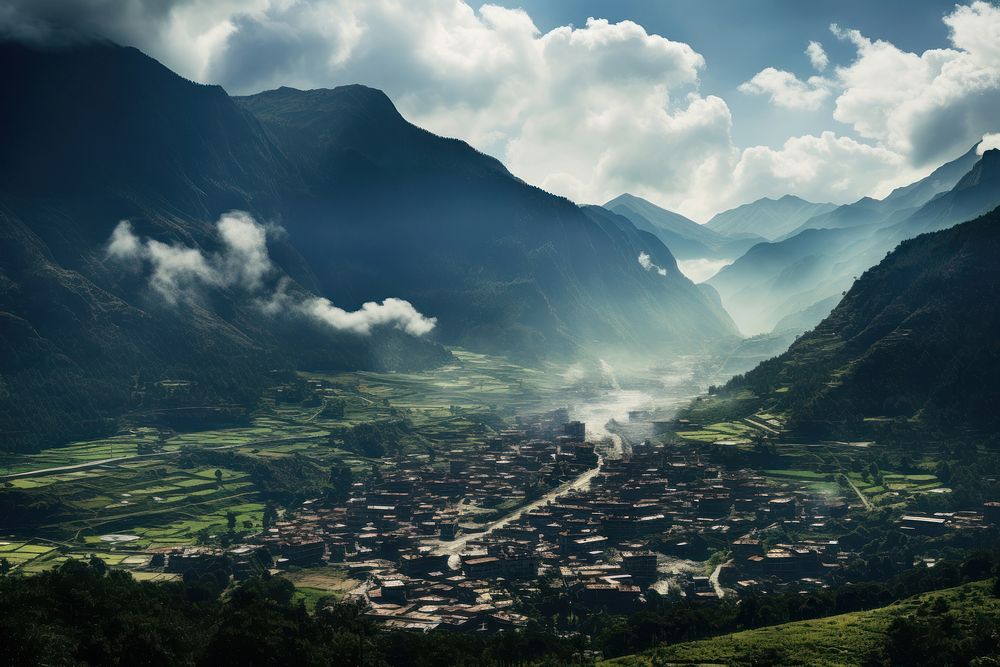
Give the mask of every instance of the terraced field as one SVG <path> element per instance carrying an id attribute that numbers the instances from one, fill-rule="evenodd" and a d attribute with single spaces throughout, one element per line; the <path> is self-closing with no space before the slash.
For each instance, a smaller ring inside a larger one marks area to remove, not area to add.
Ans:
<path id="1" fill-rule="evenodd" d="M 456 350 L 457 364 L 421 373 L 372 373 L 304 374 L 303 379 L 314 381 L 316 396 L 307 404 L 283 402 L 280 388 L 266 398 L 248 426 L 181 433 L 162 433 L 154 428 L 135 428 L 105 439 L 79 442 L 33 454 L 0 458 L 0 485 L 55 505 L 55 512 L 30 530 L 31 541 L 0 531 L 0 556 L 16 568 L 34 572 L 70 557 L 98 556 L 110 565 L 127 567 L 146 563 L 153 549 L 188 544 L 227 530 L 227 514 L 235 513 L 238 530 L 260 530 L 264 505 L 259 488 L 247 472 L 223 467 L 191 465 L 180 460 L 183 451 L 219 450 L 271 461 L 299 455 L 320 466 L 347 465 L 360 474 L 374 466 L 391 465 L 390 459 L 371 459 L 329 445 L 330 430 L 370 422 L 405 419 L 409 426 L 403 449 L 423 455 L 467 447 L 481 440 L 490 429 L 505 427 L 518 412 L 536 412 L 564 405 L 566 384 L 560 373 L 530 370 L 493 357 Z M 343 417 L 331 418 L 324 408 L 333 401 L 343 404 Z"/>

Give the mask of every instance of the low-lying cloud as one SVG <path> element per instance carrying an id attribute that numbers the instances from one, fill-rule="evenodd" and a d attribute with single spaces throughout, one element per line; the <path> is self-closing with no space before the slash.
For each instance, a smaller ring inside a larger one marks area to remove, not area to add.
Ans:
<path id="1" fill-rule="evenodd" d="M 266 288 L 267 278 L 277 273 L 267 251 L 267 229 L 243 211 L 232 211 L 221 216 L 215 225 L 221 246 L 217 252 L 207 253 L 198 248 L 176 243 L 169 244 L 136 235 L 130 222 L 124 219 L 114 228 L 107 245 L 108 258 L 148 273 L 148 286 L 169 305 L 198 300 L 207 289 L 225 289 L 242 292 L 269 315 L 301 315 L 337 331 L 367 336 L 376 328 L 390 326 L 414 336 L 426 335 L 436 326 L 436 318 L 424 316 L 407 300 L 391 297 L 380 302 L 366 302 L 356 311 L 346 311 L 323 297 L 289 294 L 290 279 L 281 277 L 276 287 Z"/>
<path id="2" fill-rule="evenodd" d="M 719 259 L 697 258 L 698 259 L 680 260 L 677 262 L 679 270 L 694 283 L 700 283 L 710 279 L 725 267 L 733 263 L 733 259 Z"/>
<path id="3" fill-rule="evenodd" d="M 638 263 L 647 271 L 654 271 L 662 276 L 667 276 L 667 270 L 652 262 L 651 257 L 648 253 L 642 251 L 638 256 Z"/>

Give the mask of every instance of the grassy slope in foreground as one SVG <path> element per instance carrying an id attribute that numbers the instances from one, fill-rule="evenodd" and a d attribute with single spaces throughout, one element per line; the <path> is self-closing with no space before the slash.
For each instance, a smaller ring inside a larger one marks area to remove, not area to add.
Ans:
<path id="1" fill-rule="evenodd" d="M 931 607 L 939 598 L 947 602 L 947 611 L 941 615 L 953 617 L 959 627 L 971 623 L 975 617 L 987 617 L 994 623 L 1000 621 L 1000 599 L 991 596 L 990 581 L 981 581 L 949 589 L 922 594 L 882 608 L 749 630 L 708 639 L 656 648 L 641 654 L 619 658 L 601 663 L 605 667 L 649 667 L 665 665 L 733 665 L 750 664 L 754 655 L 769 655 L 777 660 L 774 664 L 820 667 L 863 665 L 868 657 L 878 653 L 885 642 L 887 629 L 894 618 L 909 614 L 925 617 L 940 613 L 940 607 Z"/>

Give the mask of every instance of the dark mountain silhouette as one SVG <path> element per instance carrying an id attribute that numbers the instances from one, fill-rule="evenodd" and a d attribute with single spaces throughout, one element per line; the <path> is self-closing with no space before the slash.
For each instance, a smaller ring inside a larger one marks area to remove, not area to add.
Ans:
<path id="1" fill-rule="evenodd" d="M 637 256 L 644 251 L 661 267 L 676 266 L 662 242 L 617 217 L 609 219 L 522 183 L 495 160 L 458 141 L 435 136 L 406 122 L 383 93 L 360 86 L 306 92 L 282 89 L 246 98 L 231 98 L 219 87 L 191 83 L 134 49 L 103 43 L 44 49 L 8 43 L 0 45 L 0 85 L 8 94 L 0 112 L 0 291 L 0 438 L 6 448 L 27 448 L 115 428 L 117 417 L 172 406 L 234 404 L 234 412 L 250 407 L 275 368 L 420 368 L 452 358 L 440 344 L 457 344 L 529 358 L 570 355 L 608 347 L 696 348 L 735 334 L 734 326 L 716 302 L 674 270 L 663 276 L 640 267 Z M 234 208 L 285 231 L 268 236 L 267 250 L 274 267 L 263 289 L 274 290 L 282 279 L 289 294 L 325 296 L 347 310 L 388 297 L 408 299 L 422 312 L 438 318 L 438 327 L 426 338 L 413 337 L 389 327 L 367 336 L 335 332 L 302 316 L 265 314 L 256 298 L 235 286 L 220 286 L 172 306 L 158 297 L 142 274 L 107 260 L 107 242 L 118 221 L 128 219 L 139 236 L 212 253 L 220 248 L 215 221 Z M 162 380 L 186 380 L 184 393 L 164 391 Z"/>

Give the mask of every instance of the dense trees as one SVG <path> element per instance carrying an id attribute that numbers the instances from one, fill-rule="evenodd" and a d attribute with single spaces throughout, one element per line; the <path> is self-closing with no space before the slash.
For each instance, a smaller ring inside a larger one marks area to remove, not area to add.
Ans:
<path id="1" fill-rule="evenodd" d="M 747 374 L 733 378 L 718 394 L 724 398 L 752 392 L 766 408 L 788 414 L 790 427 L 800 435 L 819 437 L 863 434 L 896 440 L 908 430 L 933 430 L 952 435 L 974 429 L 994 434 L 1000 424 L 996 408 L 1000 351 L 995 333 L 1000 320 L 997 295 L 1000 266 L 994 259 L 1000 243 L 1000 209 L 979 218 L 943 231 L 905 241 L 879 264 L 863 274 L 832 313 L 820 325 L 797 340 L 785 353 L 761 364 Z M 866 416 L 884 418 L 877 421 L 865 421 Z"/>
<path id="2" fill-rule="evenodd" d="M 580 608 L 567 590 L 544 578 L 524 608 L 535 620 L 526 629 L 485 637 L 439 631 L 416 633 L 383 630 L 365 618 L 359 605 L 320 600 L 313 615 L 294 599 L 294 588 L 285 578 L 256 578 L 227 590 L 227 578 L 219 573 L 188 574 L 178 583 L 137 582 L 127 573 L 107 569 L 97 558 L 90 563 L 70 561 L 54 570 L 32 577 L 0 576 L 0 640 L 0 663 L 15 665 L 60 664 L 237 665 L 399 665 L 417 667 L 464 665 L 562 664 L 582 662 L 585 655 L 615 656 L 644 650 L 664 642 L 674 643 L 744 629 L 878 607 L 912 595 L 988 576 L 997 563 L 993 554 L 977 554 L 962 562 L 915 569 L 881 582 L 851 584 L 817 592 L 748 597 L 715 605 L 700 605 L 649 591 L 647 602 L 625 617 Z M 923 606 L 917 613 L 897 619 L 888 630 L 884 650 L 872 660 L 894 665 L 925 664 L 929 655 L 935 664 L 965 664 L 997 653 L 997 633 L 987 622 L 962 623 L 945 604 Z M 774 664 L 775 655 L 747 656 L 748 664 Z M 558 633 L 545 627 L 550 620 L 558 623 Z"/>

